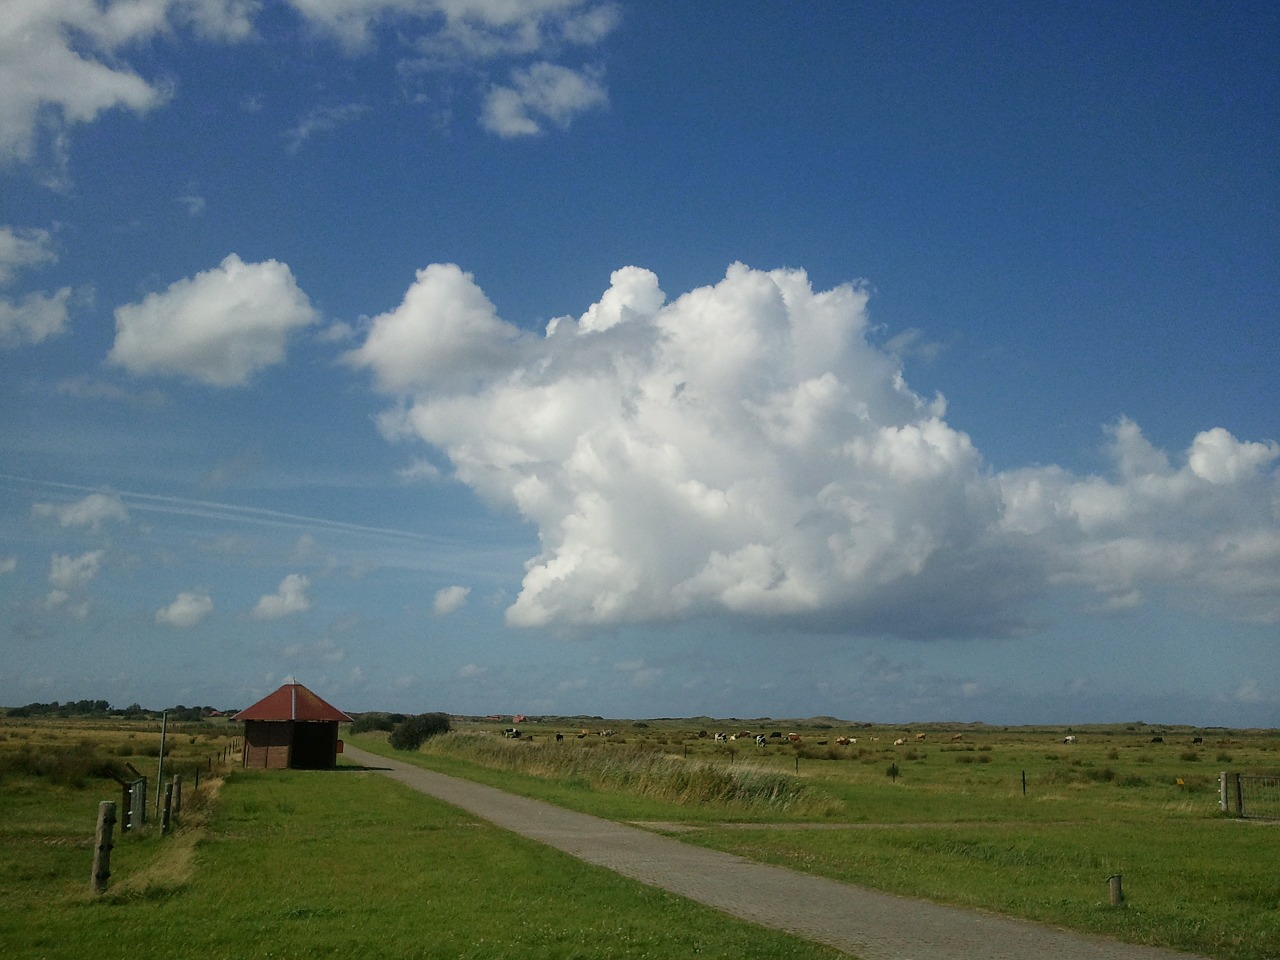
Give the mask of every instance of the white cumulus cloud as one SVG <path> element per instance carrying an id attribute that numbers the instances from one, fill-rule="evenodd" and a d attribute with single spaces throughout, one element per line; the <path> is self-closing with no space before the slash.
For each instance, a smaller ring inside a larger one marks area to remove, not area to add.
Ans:
<path id="1" fill-rule="evenodd" d="M 180 592 L 173 602 L 155 613 L 156 623 L 182 628 L 193 627 L 206 618 L 214 609 L 213 600 L 206 591 Z"/>
<path id="2" fill-rule="evenodd" d="M 173 94 L 165 81 L 145 79 L 124 59 L 141 44 L 177 26 L 190 28 L 206 39 L 240 40 L 252 32 L 251 18 L 260 5 L 256 0 L 58 0 L 54 2 L 5 2 L 0 22 L 0 114 L 0 160 L 32 160 L 42 129 L 56 142 L 72 124 L 91 122 L 105 111 L 119 107 L 142 114 L 165 103 Z"/>
<path id="3" fill-rule="evenodd" d="M 56 256 L 52 248 L 52 233 L 48 230 L 36 228 L 25 229 L 0 226 L 0 286 L 6 286 L 13 282 L 19 272 L 56 261 Z"/>
<path id="4" fill-rule="evenodd" d="M 309 578 L 301 574 L 290 574 L 284 577 L 275 593 L 262 595 L 252 612 L 252 616 L 256 619 L 271 620 L 306 611 L 312 606 L 306 592 L 310 585 Z"/>
<path id="5" fill-rule="evenodd" d="M 509 85 L 496 85 L 489 91 L 482 110 L 481 123 L 488 130 L 506 138 L 535 135 L 543 132 L 543 123 L 548 122 L 565 129 L 579 113 L 608 105 L 608 97 L 599 77 L 591 70 L 576 70 L 557 64 L 539 62 L 526 69 L 512 70 Z"/>
<path id="6" fill-rule="evenodd" d="M 609 289 L 579 317 L 557 317 L 540 336 L 503 322 L 472 277 L 451 264 L 422 270 L 399 309 L 376 319 L 348 359 L 398 399 L 381 421 L 388 437 L 418 437 L 442 453 L 459 479 L 494 504 L 515 510 L 537 528 L 542 551 L 527 561 L 522 589 L 506 615 L 512 625 L 579 625 L 661 621 L 710 614 L 787 618 L 799 625 L 916 637 L 1015 634 L 1025 627 L 1027 602 L 1052 590 L 1087 590 L 1097 613 L 1122 616 L 1153 589 L 1176 587 L 1180 603 L 1214 606 L 1239 619 L 1280 622 L 1280 445 L 1240 441 L 1223 429 L 1205 431 L 1178 458 L 1155 449 L 1127 419 L 1109 427 L 1114 469 L 1106 476 L 1078 476 L 1054 466 L 998 473 L 989 468 L 969 436 L 948 422 L 943 399 L 921 397 L 906 384 L 899 357 L 868 341 L 867 293 L 855 283 L 816 292 L 801 270 L 759 271 L 735 263 L 720 282 L 667 301 L 655 275 L 636 266 L 614 271 Z"/>
<path id="7" fill-rule="evenodd" d="M 52 555 L 49 579 L 52 585 L 57 589 L 69 592 L 83 588 L 99 574 L 106 551 L 99 549 L 75 556 L 56 554 Z"/>
<path id="8" fill-rule="evenodd" d="M 288 334 L 315 321 L 317 316 L 305 293 L 299 289 L 288 266 L 275 260 L 245 264 L 236 254 L 229 254 L 218 267 L 171 284 L 165 292 L 149 294 L 141 303 L 122 306 L 115 311 L 116 339 L 107 359 L 135 374 L 168 374 L 185 376 L 216 386 L 243 386 L 257 372 L 284 359 Z"/>
<path id="9" fill-rule="evenodd" d="M 9 347 L 40 343 L 49 338 L 65 332 L 68 320 L 68 302 L 71 295 L 71 288 L 63 288 L 51 296 L 42 292 L 32 292 L 18 301 L 0 298 L 0 346 Z"/>
<path id="10" fill-rule="evenodd" d="M 128 522 L 128 512 L 119 496 L 111 494 L 93 493 L 78 501 L 69 504 L 37 503 L 33 505 L 32 511 L 34 516 L 54 518 L 60 526 L 68 528 L 79 527 L 97 532 L 108 521 Z"/>
<path id="11" fill-rule="evenodd" d="M 65 332 L 68 319 L 68 304 L 72 291 L 68 286 L 51 295 L 43 292 L 30 292 L 19 300 L 0 296 L 0 347 L 13 347 L 38 343 Z M 0 225 L 0 288 L 12 284 L 20 272 L 53 262 L 57 259 L 52 247 L 52 233 L 42 229 L 18 229 Z"/>
<path id="12" fill-rule="evenodd" d="M 77 556 L 57 554 L 51 556 L 49 579 L 52 588 L 45 598 L 44 605 L 48 610 L 60 610 L 77 619 L 84 619 L 88 614 L 90 601 L 82 594 L 86 587 L 100 573 L 105 557 L 105 550 L 97 549 Z"/>
<path id="13" fill-rule="evenodd" d="M 566 44 L 594 45 L 615 27 L 619 19 L 615 5 L 592 0 L 396 0 L 288 0 L 292 6 L 313 24 L 333 34 L 353 53 L 369 46 L 374 28 L 380 23 L 395 23 L 422 52 L 438 60 L 480 60 L 538 52 Z"/>
<path id="14" fill-rule="evenodd" d="M 470 593 L 470 588 L 462 586 L 454 585 L 439 590 L 435 595 L 433 609 L 437 615 L 445 615 L 453 613 L 460 609 L 465 604 Z"/>
<path id="15" fill-rule="evenodd" d="M 472 381 L 477 372 L 505 369 L 511 364 L 510 351 L 520 331 L 496 317 L 495 308 L 471 277 L 454 264 L 433 264 L 420 272 L 397 309 L 374 318 L 363 345 L 345 355 L 350 365 L 373 370 L 382 389 L 397 391 L 461 378 L 463 385 Z"/>

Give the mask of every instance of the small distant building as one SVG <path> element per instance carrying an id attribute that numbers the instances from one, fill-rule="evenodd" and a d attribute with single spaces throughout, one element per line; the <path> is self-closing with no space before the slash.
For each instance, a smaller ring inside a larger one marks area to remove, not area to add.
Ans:
<path id="1" fill-rule="evenodd" d="M 247 768 L 272 769 L 333 769 L 342 743 L 338 738 L 339 722 L 351 722 L 352 718 L 325 701 L 300 683 L 290 682 L 231 718 L 246 725 L 241 764 Z"/>

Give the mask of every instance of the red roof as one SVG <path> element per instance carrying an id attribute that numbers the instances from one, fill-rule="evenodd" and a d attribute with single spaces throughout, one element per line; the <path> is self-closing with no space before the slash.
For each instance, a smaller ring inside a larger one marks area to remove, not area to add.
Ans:
<path id="1" fill-rule="evenodd" d="M 300 683 L 286 683 L 263 699 L 236 714 L 232 719 L 236 721 L 254 720 L 259 721 L 316 721 L 351 722 L 352 718 L 328 703 Z"/>

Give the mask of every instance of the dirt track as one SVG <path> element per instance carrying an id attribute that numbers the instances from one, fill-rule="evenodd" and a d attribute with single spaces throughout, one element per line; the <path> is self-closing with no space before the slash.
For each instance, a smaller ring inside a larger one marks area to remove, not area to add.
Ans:
<path id="1" fill-rule="evenodd" d="M 837 948 L 863 960 L 1159 960 L 1189 960 L 1193 955 L 1130 945 L 1037 924 L 895 896 L 758 863 L 731 855 L 695 847 L 641 828 L 615 823 L 368 753 L 347 745 L 344 756 L 502 827 L 559 849 L 580 859 L 708 905 L 737 917 Z"/>

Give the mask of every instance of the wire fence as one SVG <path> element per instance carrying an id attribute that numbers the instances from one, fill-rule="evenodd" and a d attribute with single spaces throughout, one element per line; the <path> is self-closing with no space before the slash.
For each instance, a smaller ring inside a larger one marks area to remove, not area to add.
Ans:
<path id="1" fill-rule="evenodd" d="M 1280 819 L 1280 776 L 1266 776 L 1240 775 L 1240 816 L 1259 819 Z"/>

